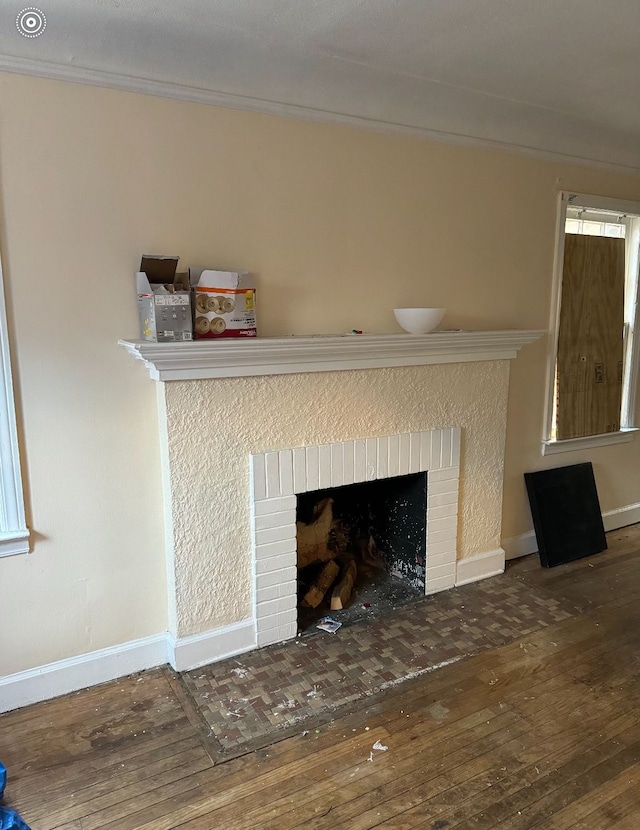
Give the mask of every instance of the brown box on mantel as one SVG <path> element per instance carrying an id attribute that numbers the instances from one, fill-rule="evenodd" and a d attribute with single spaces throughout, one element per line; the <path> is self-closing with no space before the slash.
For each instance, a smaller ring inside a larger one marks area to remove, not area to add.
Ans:
<path id="1" fill-rule="evenodd" d="M 191 341 L 193 337 L 193 320 L 189 274 L 177 272 L 178 256 L 165 256 L 143 255 L 139 271 L 136 275 L 136 286 L 141 338 L 153 342 L 178 342 Z"/>

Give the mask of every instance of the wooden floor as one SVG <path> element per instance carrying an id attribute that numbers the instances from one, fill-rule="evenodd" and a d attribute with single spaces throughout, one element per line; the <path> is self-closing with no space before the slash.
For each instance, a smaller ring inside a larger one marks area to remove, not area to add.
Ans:
<path id="1" fill-rule="evenodd" d="M 199 723 L 188 716 L 180 703 L 179 686 L 167 670 L 158 670 L 0 716 L 0 756 L 10 771 L 9 799 L 35 830 L 171 830 L 240 830 L 244 828 L 354 830 L 370 828 L 444 830 L 547 828 L 557 830 L 640 830 L 640 525 L 609 534 L 609 552 L 561 568 L 541 570 L 536 556 L 517 562 L 503 578 L 540 586 L 581 609 L 583 613 L 512 644 L 483 653 L 401 685 L 364 707 L 320 728 L 226 762 L 212 755 Z"/>

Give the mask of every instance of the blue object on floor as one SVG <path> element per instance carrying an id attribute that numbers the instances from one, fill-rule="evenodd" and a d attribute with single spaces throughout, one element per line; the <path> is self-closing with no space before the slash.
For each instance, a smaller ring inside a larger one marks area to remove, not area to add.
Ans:
<path id="1" fill-rule="evenodd" d="M 18 813 L 13 810 L 8 808 L 0 807 L 0 830 L 31 830 L 19 815 Z"/>
<path id="2" fill-rule="evenodd" d="M 28 826 L 15 810 L 0 806 L 0 830 L 31 830 Z M 5 790 L 7 774 L 6 773 L 6 768 L 0 761 L 0 801 L 2 798 Z"/>

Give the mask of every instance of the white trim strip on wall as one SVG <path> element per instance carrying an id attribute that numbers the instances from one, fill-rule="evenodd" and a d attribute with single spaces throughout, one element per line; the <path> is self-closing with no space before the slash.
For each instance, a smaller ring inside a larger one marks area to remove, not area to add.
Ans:
<path id="1" fill-rule="evenodd" d="M 458 560 L 456 570 L 456 587 L 501 574 L 505 571 L 505 551 L 501 548 L 498 549 L 478 554 L 473 556 Z"/>
<path id="2" fill-rule="evenodd" d="M 621 508 L 603 512 L 602 515 L 604 527 L 606 532 L 635 524 L 640 523 L 640 503 L 635 503 Z M 535 532 L 532 530 L 517 536 L 508 538 L 502 540 L 502 546 L 505 551 L 507 560 L 513 559 L 536 553 L 538 549 Z"/>
<path id="3" fill-rule="evenodd" d="M 538 548 L 535 534 L 532 530 L 517 536 L 506 538 L 502 540 L 502 546 L 505 551 L 506 560 L 518 558 L 537 552 Z"/>
<path id="4" fill-rule="evenodd" d="M 411 125 L 362 116 L 352 115 L 307 106 L 291 104 L 156 80 L 42 60 L 6 55 L 1 55 L 0 70 L 56 80 L 102 87 L 232 109 L 358 128 L 394 135 L 414 136 L 456 146 L 500 150 L 546 161 L 574 164 L 630 175 L 638 175 L 638 166 L 533 147 L 529 142 L 520 143 L 473 135 L 470 131 L 464 132 Z"/>
<path id="5" fill-rule="evenodd" d="M 636 503 L 620 508 L 604 512 L 602 515 L 604 527 L 606 532 L 628 526 L 632 524 L 640 523 L 640 503 Z"/>
<path id="6" fill-rule="evenodd" d="M 6 312 L 2 265 L 0 260 L 0 556 L 6 556 L 29 552 L 29 531 L 26 524 L 16 420 Z"/>
<path id="7" fill-rule="evenodd" d="M 256 637 L 255 624 L 253 620 L 245 620 L 240 622 L 199 634 L 185 637 L 175 640 L 171 634 L 167 635 L 169 648 L 168 649 L 169 662 L 176 672 L 186 671 L 243 653 L 256 647 Z"/>
<path id="8" fill-rule="evenodd" d="M 66 659 L 0 678 L 0 712 L 8 711 L 89 687 L 108 682 L 132 673 L 159 666 L 167 663 L 167 634 L 163 633 Z"/>
<path id="9" fill-rule="evenodd" d="M 560 440 L 543 440 L 542 445 L 542 454 L 547 455 L 585 450 L 632 441 L 636 435 L 640 430 L 634 427 L 623 428 L 615 432 Z"/>
<path id="10" fill-rule="evenodd" d="M 253 620 L 246 620 L 239 623 L 176 640 L 167 632 L 65 659 L 0 678 L 0 713 L 12 710 L 104 683 L 138 672 L 169 664 L 177 671 L 185 671 L 248 651 L 256 646 L 255 626 Z"/>

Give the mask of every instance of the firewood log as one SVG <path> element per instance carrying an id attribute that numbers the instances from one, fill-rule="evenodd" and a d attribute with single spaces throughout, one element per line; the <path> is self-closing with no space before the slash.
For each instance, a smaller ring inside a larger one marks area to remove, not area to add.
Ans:
<path id="1" fill-rule="evenodd" d="M 330 606 L 331 610 L 342 610 L 352 594 L 357 575 L 357 566 L 355 560 L 352 559 L 347 563 L 342 572 L 340 580 L 333 591 Z"/>
<path id="2" fill-rule="evenodd" d="M 360 550 L 363 563 L 373 568 L 384 569 L 384 558 L 378 549 L 374 538 L 370 535 L 368 540 L 362 539 L 360 541 Z"/>
<path id="3" fill-rule="evenodd" d="M 316 608 L 320 603 L 338 575 L 339 571 L 339 565 L 334 561 L 328 561 L 322 568 L 313 584 L 302 600 L 301 606 L 306 607 Z"/>
<path id="4" fill-rule="evenodd" d="M 299 569 L 313 563 L 335 559 L 336 552 L 328 547 L 328 541 L 333 522 L 333 498 L 322 499 L 316 507 L 314 521 L 308 524 L 297 522 L 297 563 Z"/>

